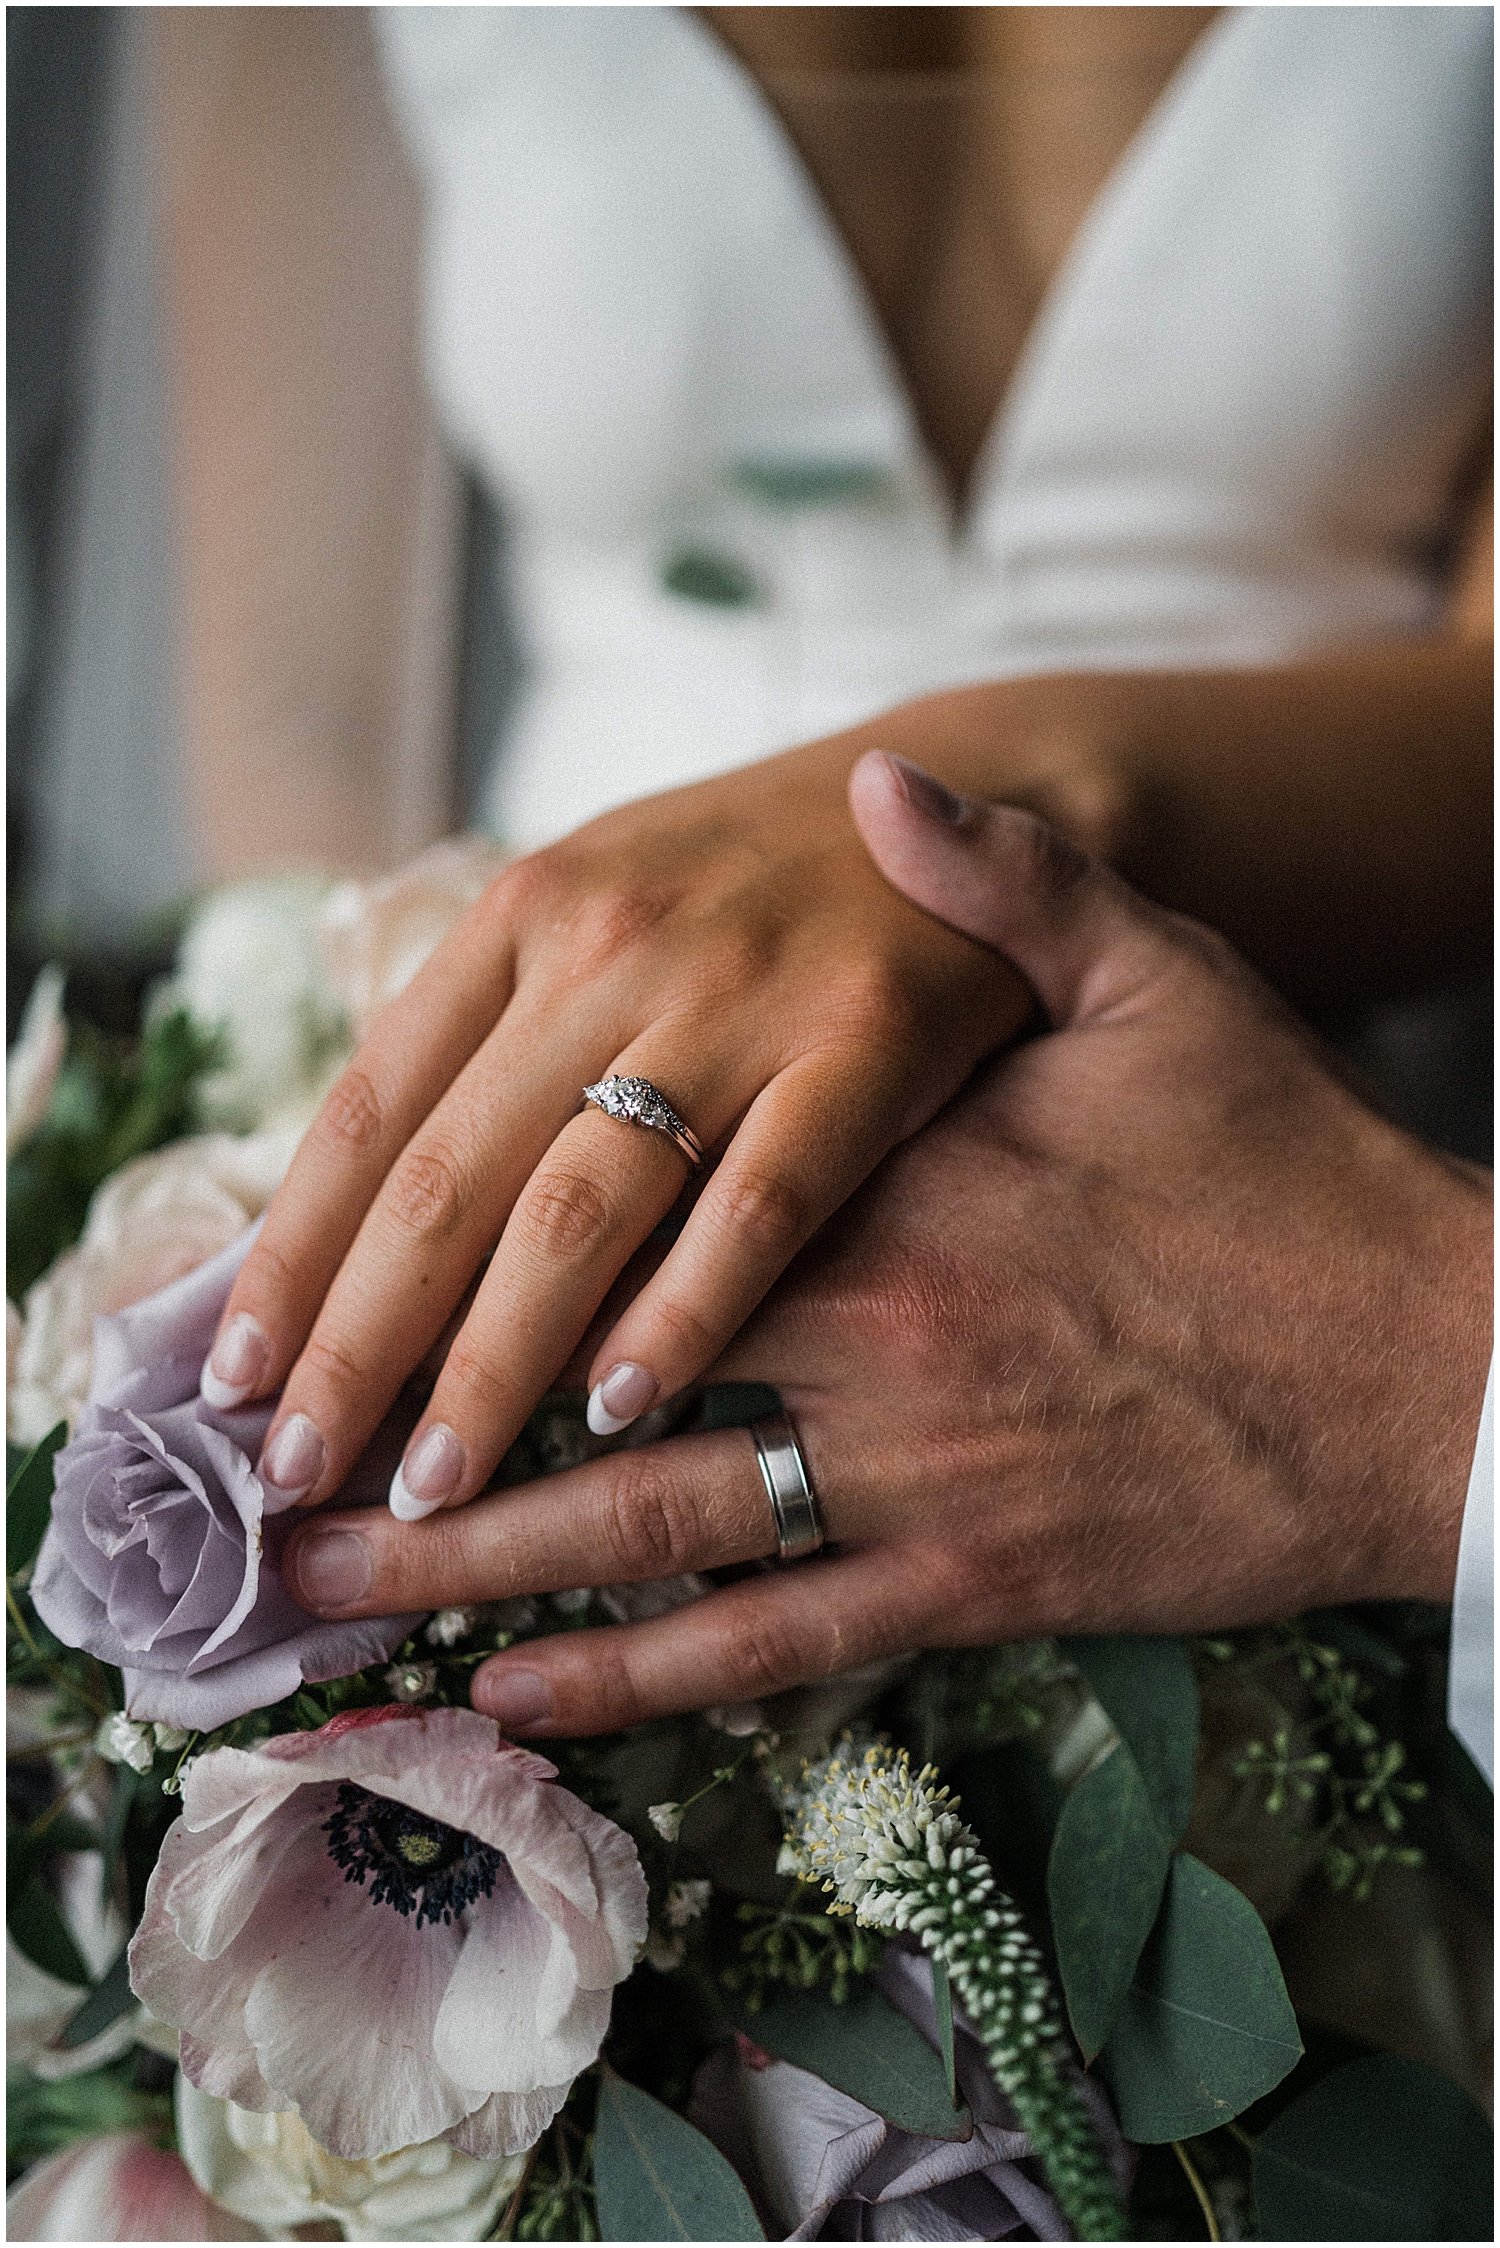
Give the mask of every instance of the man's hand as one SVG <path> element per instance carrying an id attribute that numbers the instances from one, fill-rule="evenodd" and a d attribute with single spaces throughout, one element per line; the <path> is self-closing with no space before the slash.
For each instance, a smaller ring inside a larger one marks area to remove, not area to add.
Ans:
<path id="1" fill-rule="evenodd" d="M 1000 1062 L 882 1169 L 810 1247 L 712 1372 L 776 1385 L 796 1421 L 835 1549 L 822 1558 L 741 1580 L 666 1618 L 516 1646 L 477 1672 L 473 1700 L 516 1733 L 585 1733 L 685 1708 L 750 1699 L 903 1649 L 1067 1632 L 1225 1628 L 1345 1598 L 1449 1595 L 1488 1344 L 1490 1199 L 1487 1177 L 1434 1154 L 1372 1114 L 1332 1074 L 1315 1044 L 1218 937 L 1148 904 L 1030 814 L 954 800 L 914 768 L 871 755 L 852 780 L 854 816 L 881 872 L 915 904 L 1002 953 L 1029 981 L 1052 1027 Z M 750 1437 L 728 1431 L 661 1442 L 406 1528 L 376 1514 L 309 1522 L 294 1538 L 287 1567 L 304 1603 L 330 1616 L 444 1604 L 750 1562 L 775 1548 Z"/>

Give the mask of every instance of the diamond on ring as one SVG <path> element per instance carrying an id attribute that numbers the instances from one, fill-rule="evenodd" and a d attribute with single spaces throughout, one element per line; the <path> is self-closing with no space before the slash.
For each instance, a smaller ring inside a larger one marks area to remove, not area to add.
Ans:
<path id="1" fill-rule="evenodd" d="M 583 1089 L 583 1100 L 613 1117 L 667 1134 L 696 1171 L 704 1161 L 701 1144 L 654 1084 L 641 1077 L 613 1075 Z"/>

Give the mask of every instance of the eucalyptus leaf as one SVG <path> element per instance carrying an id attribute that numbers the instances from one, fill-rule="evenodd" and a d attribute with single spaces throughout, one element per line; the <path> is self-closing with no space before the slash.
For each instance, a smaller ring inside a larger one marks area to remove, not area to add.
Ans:
<path id="1" fill-rule="evenodd" d="M 935 2139 L 962 2140 L 972 2135 L 972 2119 L 967 2109 L 957 2107 L 949 2091 L 945 2061 L 930 2043 L 879 1991 L 866 1983 L 839 2005 L 820 1992 L 785 1992 L 741 2020 L 740 2026 L 763 2049 L 817 2076 L 905 2130 Z"/>
<path id="2" fill-rule="evenodd" d="M 1269 1935 L 1253 1908 L 1238 1890 L 1186 1853 L 1173 1860 L 1163 1907 L 1130 1985 L 1123 2010 L 1101 2057 L 1126 2137 L 1146 2144 L 1191 2137 L 1228 2122 L 1281 2081 L 1302 2054 L 1301 2040 Z"/>
<path id="3" fill-rule="evenodd" d="M 594 2146 L 596 2208 L 602 2239 L 615 2241 L 751 2241 L 765 2238 L 741 2179 L 717 2148 L 684 2118 L 605 2066 L 602 2070 Z"/>
<path id="4" fill-rule="evenodd" d="M 1252 2159 L 1252 2182 L 1261 2237 L 1294 2240 L 1488 2240 L 1494 2236 L 1491 2130 L 1476 2105 L 1455 2085 L 1430 2067 L 1381 2054 L 1339 2067 L 1286 2107 L 1257 2138 Z"/>
<path id="5" fill-rule="evenodd" d="M 1073 1788 L 1065 1802 L 1053 1839 L 1047 1878 L 1050 1919 L 1070 2020 L 1086 2059 L 1092 2060 L 1106 2042 L 1121 2013 L 1137 1963 L 1157 1917 L 1169 1876 L 1171 1852 L 1134 1758 L 1123 1742 Z"/>
<path id="6" fill-rule="evenodd" d="M 37 1966 L 64 1983 L 87 1987 L 91 1975 L 56 1901 L 39 1872 L 32 1872 L 20 1884 L 10 1883 L 7 1907 L 7 1928 L 20 1951 Z"/>
<path id="7" fill-rule="evenodd" d="M 1192 1814 L 1199 1715 L 1196 1682 L 1186 1647 L 1179 1638 L 1144 1637 L 1074 1638 L 1062 1642 L 1063 1649 L 1077 1664 L 1134 1758 L 1169 1844 L 1179 1841 Z"/>
<path id="8" fill-rule="evenodd" d="M 935 1958 L 932 1962 L 934 2004 L 939 2052 L 943 2062 L 949 2097 L 954 2106 L 958 2105 L 953 2009 L 950 1977 L 945 1962 Z"/>
<path id="9" fill-rule="evenodd" d="M 9 1478 L 7 1486 L 7 1572 L 14 1577 L 29 1567 L 34 1559 L 49 1523 L 54 1483 L 53 1460 L 67 1437 L 67 1422 L 61 1421 L 41 1440 Z"/>
<path id="10" fill-rule="evenodd" d="M 60 2045 L 70 2049 L 82 2046 L 111 2026 L 135 2002 L 129 1979 L 127 1939 L 93 1990 L 67 2022 L 61 2034 Z"/>

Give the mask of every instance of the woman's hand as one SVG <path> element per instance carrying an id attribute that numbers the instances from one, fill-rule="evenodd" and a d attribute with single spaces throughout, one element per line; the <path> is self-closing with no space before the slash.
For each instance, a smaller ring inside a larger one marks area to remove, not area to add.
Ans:
<path id="1" fill-rule="evenodd" d="M 223 1405 L 284 1388 L 261 1468 L 279 1491 L 309 1506 L 335 1492 L 405 1378 L 442 1337 L 452 1336 L 436 1387 L 392 1488 L 391 1507 L 406 1521 L 475 1495 L 572 1353 L 627 1260 L 683 1195 L 688 1166 L 668 1137 L 579 1107 L 582 1088 L 615 1071 L 653 1080 L 718 1161 L 665 1262 L 600 1345 L 591 1372 L 593 1424 L 617 1429 L 703 1374 L 803 1243 L 895 1144 L 915 1132 L 1020 1025 L 1030 1003 L 1020 980 L 898 896 L 871 865 L 849 816 L 845 779 L 860 742 L 849 737 L 615 812 L 505 871 L 368 1035 L 308 1134 L 235 1287 L 204 1382 L 209 1401 Z"/>
<path id="2" fill-rule="evenodd" d="M 1218 938 L 1151 906 L 1026 814 L 949 806 L 886 759 L 868 759 L 855 778 L 859 819 L 880 864 L 908 895 L 1005 951 L 1028 975 L 1056 1028 L 1005 1059 L 884 1169 L 810 1249 L 713 1371 L 779 1387 L 798 1427 L 835 1553 L 742 1580 L 653 1622 L 537 1640 L 492 1659 L 475 1677 L 474 1702 L 515 1732 L 583 1734 L 682 1709 L 751 1699 L 900 1650 L 1063 1632 L 1224 1628 L 1343 1598 L 1449 1595 L 1488 1342 L 1490 1197 L 1486 1178 L 1429 1152 L 1366 1110 L 1329 1072 L 1311 1040 Z M 315 1613 L 349 1616 L 672 1574 L 766 1557 L 776 1542 L 749 1435 L 737 1430 L 672 1439 L 498 1494 L 406 1533 L 381 1512 L 301 1525 L 285 1557 L 290 1584 Z"/>

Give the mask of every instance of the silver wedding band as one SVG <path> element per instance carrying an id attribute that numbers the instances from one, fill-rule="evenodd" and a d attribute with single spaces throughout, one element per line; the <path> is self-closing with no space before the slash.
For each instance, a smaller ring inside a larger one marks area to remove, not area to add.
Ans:
<path id="1" fill-rule="evenodd" d="M 784 1562 L 805 1558 L 817 1552 L 825 1542 L 822 1520 L 806 1464 L 792 1422 L 783 1410 L 762 1417 L 749 1425 L 763 1481 L 772 1510 L 780 1560 Z"/>
<path id="2" fill-rule="evenodd" d="M 704 1155 L 700 1142 L 655 1085 L 641 1077 L 613 1075 L 583 1089 L 583 1100 L 611 1117 L 660 1132 L 671 1139 L 695 1173 L 703 1167 Z"/>

